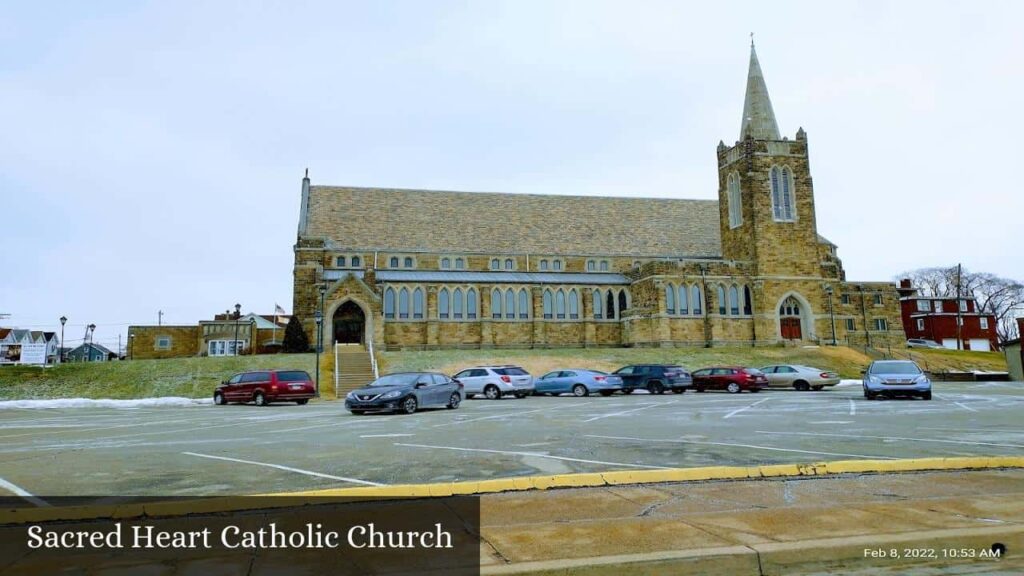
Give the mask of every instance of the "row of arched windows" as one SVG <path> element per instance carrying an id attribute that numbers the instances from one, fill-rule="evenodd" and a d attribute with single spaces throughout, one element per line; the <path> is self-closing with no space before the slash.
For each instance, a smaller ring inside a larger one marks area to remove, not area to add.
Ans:
<path id="1" fill-rule="evenodd" d="M 399 268 L 400 262 L 402 263 L 402 267 L 407 268 L 413 268 L 415 265 L 415 260 L 411 257 L 407 256 L 400 260 L 401 259 L 397 256 L 392 256 L 389 260 L 389 268 Z"/>
<path id="2" fill-rule="evenodd" d="M 349 261 L 346 256 L 338 256 L 336 259 L 336 267 L 349 267 L 358 268 L 362 265 L 360 256 L 354 254 Z"/>
<path id="3" fill-rule="evenodd" d="M 604 291 L 597 289 L 592 292 L 593 306 L 593 317 L 598 320 L 602 319 L 613 320 L 621 318 L 622 312 L 628 308 L 628 300 L 626 290 L 622 289 L 617 290 L 611 289 Z"/>
<path id="4" fill-rule="evenodd" d="M 442 287 L 438 292 L 437 317 L 443 320 L 477 319 L 480 305 L 476 288 L 466 289 Z M 490 295 L 490 309 L 492 319 L 513 319 L 526 320 L 532 317 L 532 297 L 528 288 L 494 288 Z M 384 317 L 388 319 L 423 319 L 425 315 L 424 288 L 400 288 L 386 287 L 384 294 Z M 576 320 L 581 318 L 581 292 L 574 288 L 568 289 L 545 289 L 542 298 L 542 314 L 545 319 L 563 319 Z M 592 291 L 593 319 L 618 319 L 628 306 L 628 297 L 625 289 L 596 290 Z"/>
<path id="5" fill-rule="evenodd" d="M 527 319 L 531 316 L 532 303 L 532 299 L 527 289 L 523 288 L 517 292 L 511 288 L 505 289 L 504 292 L 500 289 L 496 288 L 491 291 L 491 314 L 493 319 L 513 319 L 518 318 L 523 319 Z"/>
<path id="6" fill-rule="evenodd" d="M 424 304 L 424 293 L 422 288 L 417 287 L 410 293 L 409 289 L 404 287 L 397 291 L 393 288 L 389 287 L 385 290 L 384 297 L 384 314 L 385 318 L 396 318 L 396 308 L 397 310 L 397 317 L 401 319 L 423 319 L 425 307 Z"/>
<path id="7" fill-rule="evenodd" d="M 505 259 L 502 263 L 502 260 L 498 258 L 493 258 L 490 262 L 490 269 L 493 270 L 515 270 L 515 260 L 510 258 Z"/>
<path id="8" fill-rule="evenodd" d="M 703 312 L 703 300 L 701 290 L 698 285 L 688 285 L 684 284 L 677 286 L 671 283 L 665 285 L 666 309 L 667 314 L 672 315 L 689 315 L 700 316 Z"/>
<path id="9" fill-rule="evenodd" d="M 730 285 L 722 284 L 717 285 L 718 307 L 718 311 L 719 315 L 743 315 L 748 316 L 752 315 L 752 300 L 750 290 L 748 286 L 734 284 Z"/>

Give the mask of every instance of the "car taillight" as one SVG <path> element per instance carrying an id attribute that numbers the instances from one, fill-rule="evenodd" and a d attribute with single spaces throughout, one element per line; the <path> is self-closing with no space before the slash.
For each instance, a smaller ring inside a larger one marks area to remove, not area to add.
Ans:
<path id="1" fill-rule="evenodd" d="M 271 390 L 277 391 L 277 385 L 275 384 L 271 384 Z"/>
<path id="2" fill-rule="evenodd" d="M 594 379 L 596 381 L 605 381 L 607 377 L 603 376 L 595 376 Z"/>
<path id="3" fill-rule="evenodd" d="M 510 377 L 506 375 L 503 375 L 500 377 L 503 382 L 509 383 L 511 382 L 511 378 Z"/>
<path id="4" fill-rule="evenodd" d="M 832 376 L 828 373 L 824 372 L 823 371 L 820 375 L 821 378 L 829 378 Z"/>

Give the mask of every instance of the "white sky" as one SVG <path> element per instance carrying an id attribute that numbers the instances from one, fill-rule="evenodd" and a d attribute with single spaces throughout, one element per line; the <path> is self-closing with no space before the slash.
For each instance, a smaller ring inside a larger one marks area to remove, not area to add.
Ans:
<path id="1" fill-rule="evenodd" d="M 84 324 L 96 323 L 96 342 L 114 345 L 129 323 L 155 323 L 161 309 L 166 323 L 193 323 L 241 302 L 243 310 L 271 314 L 275 301 L 291 312 L 292 264 L 302 170 L 309 166 L 314 184 L 375 186 L 542 193 L 717 198 L 715 146 L 737 140 L 752 30 L 781 131 L 792 138 L 800 125 L 809 133 L 819 231 L 838 245 L 850 280 L 889 280 L 905 269 L 957 263 L 1024 281 L 1020 162 L 1024 3 L 1014 2 L 751 2 L 747 3 L 490 1 L 432 2 L 297 3 L 203 2 L 20 2 L 0 9 L 0 224 L 5 238 L 0 256 L 0 313 L 13 314 L 0 325 L 58 331 L 60 315 L 68 315 L 67 342 L 81 341 Z"/>

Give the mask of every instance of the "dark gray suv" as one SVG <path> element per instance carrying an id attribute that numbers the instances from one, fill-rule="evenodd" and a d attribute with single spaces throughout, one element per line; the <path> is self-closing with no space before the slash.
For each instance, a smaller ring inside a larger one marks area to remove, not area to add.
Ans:
<path id="1" fill-rule="evenodd" d="M 384 375 L 366 386 L 350 392 L 345 398 L 345 408 L 357 415 L 369 412 L 398 412 L 412 414 L 420 408 L 433 407 L 458 408 L 464 396 L 462 384 L 442 374 L 426 372 L 409 372 Z"/>

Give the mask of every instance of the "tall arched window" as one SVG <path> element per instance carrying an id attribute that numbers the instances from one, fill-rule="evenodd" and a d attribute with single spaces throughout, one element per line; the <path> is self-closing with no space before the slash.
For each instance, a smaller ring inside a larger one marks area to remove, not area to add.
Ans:
<path id="1" fill-rule="evenodd" d="M 752 315 L 752 300 L 750 291 L 749 286 L 744 286 L 743 293 L 744 291 L 744 299 L 743 314 L 748 316 Z"/>
<path id="2" fill-rule="evenodd" d="M 594 290 L 592 294 L 593 313 L 594 319 L 603 319 L 604 316 L 603 311 L 604 306 L 600 290 Z"/>
<path id="3" fill-rule="evenodd" d="M 413 259 L 410 257 L 405 257 L 404 262 L 404 267 L 407 268 L 412 268 L 413 266 Z"/>
<path id="4" fill-rule="evenodd" d="M 738 286 L 734 285 L 729 288 L 729 307 L 731 315 L 739 315 L 740 307 L 739 309 L 738 292 L 737 287 Z"/>
<path id="5" fill-rule="evenodd" d="M 409 292 L 406 288 L 402 288 L 399 293 L 399 318 L 406 319 L 404 318 L 409 318 Z"/>
<path id="6" fill-rule="evenodd" d="M 733 228 L 739 227 L 742 223 L 742 209 L 739 174 L 735 173 L 730 173 L 727 179 L 728 208 L 730 227 Z"/>
<path id="7" fill-rule="evenodd" d="M 493 289 L 491 295 L 491 308 L 492 318 L 499 319 L 501 318 L 502 304 L 502 296 L 501 292 L 497 289 Z"/>
<path id="8" fill-rule="evenodd" d="M 351 259 L 351 266 L 354 267 L 360 267 L 361 265 L 361 258 L 358 256 L 353 256 Z"/>
<path id="9" fill-rule="evenodd" d="M 553 316 L 553 309 L 552 294 L 550 290 L 545 290 L 543 294 L 543 314 L 545 319 L 551 319 Z"/>
<path id="10" fill-rule="evenodd" d="M 569 319 L 579 319 L 579 300 L 577 291 L 574 289 L 569 291 L 568 298 L 568 303 Z"/>
<path id="11" fill-rule="evenodd" d="M 413 294 L 413 319 L 422 319 L 424 316 L 424 297 L 422 288 L 416 288 Z"/>
<path id="12" fill-rule="evenodd" d="M 491 260 L 491 262 L 490 266 L 492 270 L 496 270 L 500 269 L 500 263 L 499 259 L 495 258 Z"/>
<path id="13" fill-rule="evenodd" d="M 510 288 L 506 290 L 505 297 L 505 304 L 504 306 L 505 318 L 510 319 L 515 319 L 515 295 L 513 290 Z"/>
<path id="14" fill-rule="evenodd" d="M 615 299 L 614 290 L 608 290 L 605 305 L 606 309 L 605 310 L 607 319 L 616 319 Z"/>
<path id="15" fill-rule="evenodd" d="M 609 269 L 609 262 L 607 261 L 601 261 L 599 267 L 600 271 L 608 271 Z"/>
<path id="16" fill-rule="evenodd" d="M 395 291 L 390 287 L 385 290 L 384 301 L 384 314 L 385 318 L 394 318 L 395 312 Z"/>
<path id="17" fill-rule="evenodd" d="M 389 266 L 392 268 L 398 268 L 399 266 L 399 261 L 398 257 L 391 257 L 389 262 Z"/>
<path id="18" fill-rule="evenodd" d="M 462 258 L 456 258 L 455 263 L 455 268 L 458 269 L 464 269 L 465 267 L 465 260 Z"/>
<path id="19" fill-rule="evenodd" d="M 566 316 L 566 307 L 565 294 L 563 290 L 559 289 L 555 295 L 555 304 L 556 318 L 560 319 L 564 319 Z"/>
<path id="20" fill-rule="evenodd" d="M 717 289 L 718 303 L 718 307 L 719 315 L 725 315 L 727 310 L 726 303 L 726 293 L 723 285 L 718 285 Z"/>
<path id="21" fill-rule="evenodd" d="M 549 267 L 549 263 L 547 259 L 542 259 L 539 265 L 539 269 L 542 271 L 547 271 Z"/>
<path id="22" fill-rule="evenodd" d="M 618 297 L 618 316 L 620 319 L 622 314 L 628 307 L 627 295 L 625 290 L 620 290 Z"/>
<path id="23" fill-rule="evenodd" d="M 678 306 L 680 315 L 689 315 L 689 301 L 688 294 L 689 288 L 685 285 L 680 285 L 678 293 L 679 297 Z"/>
<path id="24" fill-rule="evenodd" d="M 666 305 L 667 314 L 673 315 L 676 311 L 675 306 L 675 297 L 676 291 L 674 286 L 668 283 L 665 287 Z"/>
<path id="25" fill-rule="evenodd" d="M 596 262 L 593 260 L 587 260 L 586 265 L 587 271 L 595 271 L 596 269 Z"/>
<path id="26" fill-rule="evenodd" d="M 462 319 L 463 317 L 464 304 L 462 288 L 457 288 L 453 291 L 452 304 L 453 319 Z"/>
<path id="27" fill-rule="evenodd" d="M 478 305 L 477 300 L 477 293 L 475 289 L 471 288 L 467 291 L 466 297 L 467 319 L 477 319 L 477 309 Z"/>
<path id="28" fill-rule="evenodd" d="M 505 268 L 506 270 L 510 270 L 514 269 L 514 261 L 511 259 L 506 259 L 505 262 Z"/>
<path id="29" fill-rule="evenodd" d="M 346 265 L 346 257 L 344 256 L 341 256 L 337 257 L 336 265 L 339 267 L 345 267 Z"/>
<path id="30" fill-rule="evenodd" d="M 530 310 L 531 306 L 529 294 L 527 290 L 524 288 L 519 291 L 519 310 L 518 314 L 520 319 L 525 319 L 529 318 Z"/>
<path id="31" fill-rule="evenodd" d="M 562 261 L 560 260 L 554 260 L 552 264 L 554 272 L 555 271 L 561 271 L 562 269 Z"/>
<path id="32" fill-rule="evenodd" d="M 450 296 L 447 288 L 442 288 L 438 297 L 438 312 L 440 320 L 449 318 L 450 310 Z"/>
<path id="33" fill-rule="evenodd" d="M 703 301 L 701 290 L 699 286 L 693 285 L 691 288 L 691 299 L 693 310 L 693 314 L 698 316 L 702 315 Z"/>
<path id="34" fill-rule="evenodd" d="M 450 268 L 451 264 L 450 258 L 444 257 L 446 258 L 442 258 L 441 263 L 441 267 L 442 269 L 446 269 Z"/>
<path id="35" fill-rule="evenodd" d="M 770 174 L 773 213 L 774 219 L 778 221 L 795 221 L 794 202 L 792 192 L 792 173 L 788 167 L 784 167 L 772 166 Z"/>

